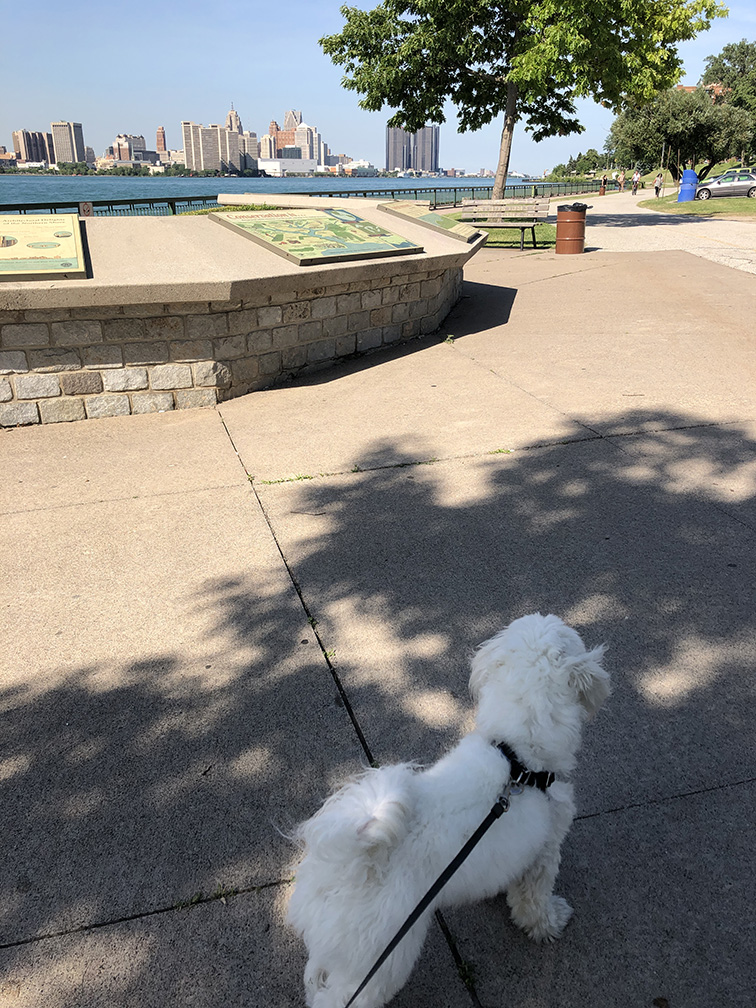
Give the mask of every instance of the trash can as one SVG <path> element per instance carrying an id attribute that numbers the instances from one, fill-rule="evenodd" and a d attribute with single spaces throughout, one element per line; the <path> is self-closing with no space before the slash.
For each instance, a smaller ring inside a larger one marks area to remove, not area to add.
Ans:
<path id="1" fill-rule="evenodd" d="M 696 188 L 698 183 L 698 176 L 694 170 L 684 170 L 682 174 L 682 180 L 678 196 L 677 202 L 683 202 L 690 201 L 695 199 Z"/>
<path id="2" fill-rule="evenodd" d="M 556 254 L 579 254 L 584 252 L 586 210 L 590 207 L 583 203 L 576 203 L 569 205 L 562 205 L 557 207 L 556 241 Z"/>

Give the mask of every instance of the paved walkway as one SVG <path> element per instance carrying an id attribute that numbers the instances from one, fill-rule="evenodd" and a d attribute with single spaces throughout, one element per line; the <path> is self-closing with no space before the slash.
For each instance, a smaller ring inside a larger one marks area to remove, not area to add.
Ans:
<path id="1" fill-rule="evenodd" d="M 615 696 L 587 733 L 578 775 L 579 817 L 567 841 L 558 887 L 577 911 L 563 939 L 544 949 L 512 928 L 503 899 L 446 914 L 447 937 L 436 929 L 396 1008 L 713 1008 L 749 1008 L 756 982 L 752 944 L 753 875 L 756 468 L 754 277 L 683 252 L 643 249 L 572 256 L 484 250 L 469 264 L 465 295 L 439 334 L 218 408 L 12 430 L 0 436 L 4 637 L 2 649 L 0 775 L 0 1005 L 12 1008 L 269 1008 L 301 1005 L 302 949 L 281 925 L 292 852 L 284 834 L 366 758 L 433 760 L 455 741 L 468 719 L 467 658 L 469 650 L 517 614 L 554 611 L 578 625 L 588 642 L 608 641 Z M 608 210 L 605 223 L 590 228 L 591 244 L 640 234 Z M 688 224 L 658 225 L 658 234 L 683 235 Z"/>
<path id="2" fill-rule="evenodd" d="M 729 220 L 663 213 L 638 206 L 640 202 L 655 198 L 652 191 L 644 190 L 635 197 L 630 193 L 586 197 L 586 201 L 593 206 L 588 212 L 587 246 L 608 251 L 656 251 L 683 250 L 706 259 L 747 272 L 756 273 L 756 217 L 742 220 Z M 726 203 L 726 199 L 718 199 L 717 204 Z"/>

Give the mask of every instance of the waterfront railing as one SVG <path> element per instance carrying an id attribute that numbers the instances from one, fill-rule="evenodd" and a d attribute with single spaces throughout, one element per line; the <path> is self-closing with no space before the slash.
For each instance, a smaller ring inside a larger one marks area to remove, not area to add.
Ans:
<path id="1" fill-rule="evenodd" d="M 465 199 L 482 200 L 491 198 L 493 185 L 430 187 L 353 189 L 319 189 L 315 191 L 287 189 L 285 195 L 294 195 L 335 198 L 408 199 L 427 201 L 434 205 L 458 203 Z M 216 208 L 220 205 L 214 196 L 199 195 L 189 197 L 145 198 L 91 201 L 93 216 L 170 216 L 200 209 Z M 506 186 L 504 197 L 556 196 L 586 194 L 598 191 L 600 183 L 596 180 L 585 182 L 530 182 Z M 49 213 L 79 213 L 79 202 L 44 202 L 0 204 L 0 212 L 26 214 Z M 254 193 L 255 198 L 264 203 L 265 193 Z"/>

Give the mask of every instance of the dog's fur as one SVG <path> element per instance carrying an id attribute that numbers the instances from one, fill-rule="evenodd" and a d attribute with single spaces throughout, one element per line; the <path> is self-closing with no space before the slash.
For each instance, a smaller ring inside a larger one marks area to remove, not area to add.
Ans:
<path id="1" fill-rule="evenodd" d="M 288 909 L 288 920 L 303 937 L 310 955 L 304 975 L 308 1008 L 343 1008 L 406 917 L 485 817 L 509 780 L 509 762 L 493 744 L 504 740 L 528 769 L 553 771 L 558 779 L 545 793 L 531 786 L 511 798 L 511 807 L 490 830 L 357 999 L 353 1008 L 380 1008 L 404 985 L 420 953 L 433 909 L 488 898 L 505 890 L 513 919 L 532 939 L 550 941 L 560 936 L 573 909 L 552 891 L 560 860 L 560 847 L 574 816 L 573 787 L 563 780 L 574 768 L 583 725 L 609 695 L 609 677 L 601 665 L 603 646 L 587 651 L 577 633 L 556 616 L 535 614 L 518 619 L 478 649 L 472 661 L 471 691 L 478 704 L 474 730 L 435 765 L 422 769 L 407 763 L 368 771 L 341 787 L 297 833 L 304 850 Z"/>

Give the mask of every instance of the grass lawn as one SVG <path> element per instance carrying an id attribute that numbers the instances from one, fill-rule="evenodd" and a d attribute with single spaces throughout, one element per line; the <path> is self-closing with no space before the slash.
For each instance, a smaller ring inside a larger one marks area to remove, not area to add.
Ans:
<path id="1" fill-rule="evenodd" d="M 500 228 L 498 229 L 487 229 L 489 236 L 485 247 L 494 248 L 509 248 L 519 250 L 520 244 L 520 229 L 508 228 Z M 538 250 L 554 247 L 556 242 L 556 228 L 553 224 L 544 223 L 535 225 L 535 235 Z M 524 251 L 533 251 L 531 232 L 526 229 Z"/>
<path id="2" fill-rule="evenodd" d="M 706 200 L 695 200 L 677 203 L 677 194 L 673 193 L 658 199 L 653 196 L 649 199 L 641 201 L 638 205 L 642 207 L 668 213 L 712 217 L 731 218 L 756 217 L 756 199 L 751 199 L 747 197 L 717 197 Z"/>
<path id="3" fill-rule="evenodd" d="M 240 206 L 234 205 L 221 206 L 210 208 L 206 208 L 189 211 L 183 211 L 180 215 L 206 215 L 211 213 L 222 212 L 250 211 L 261 210 L 273 210 L 282 208 L 265 205 L 244 205 Z"/>

